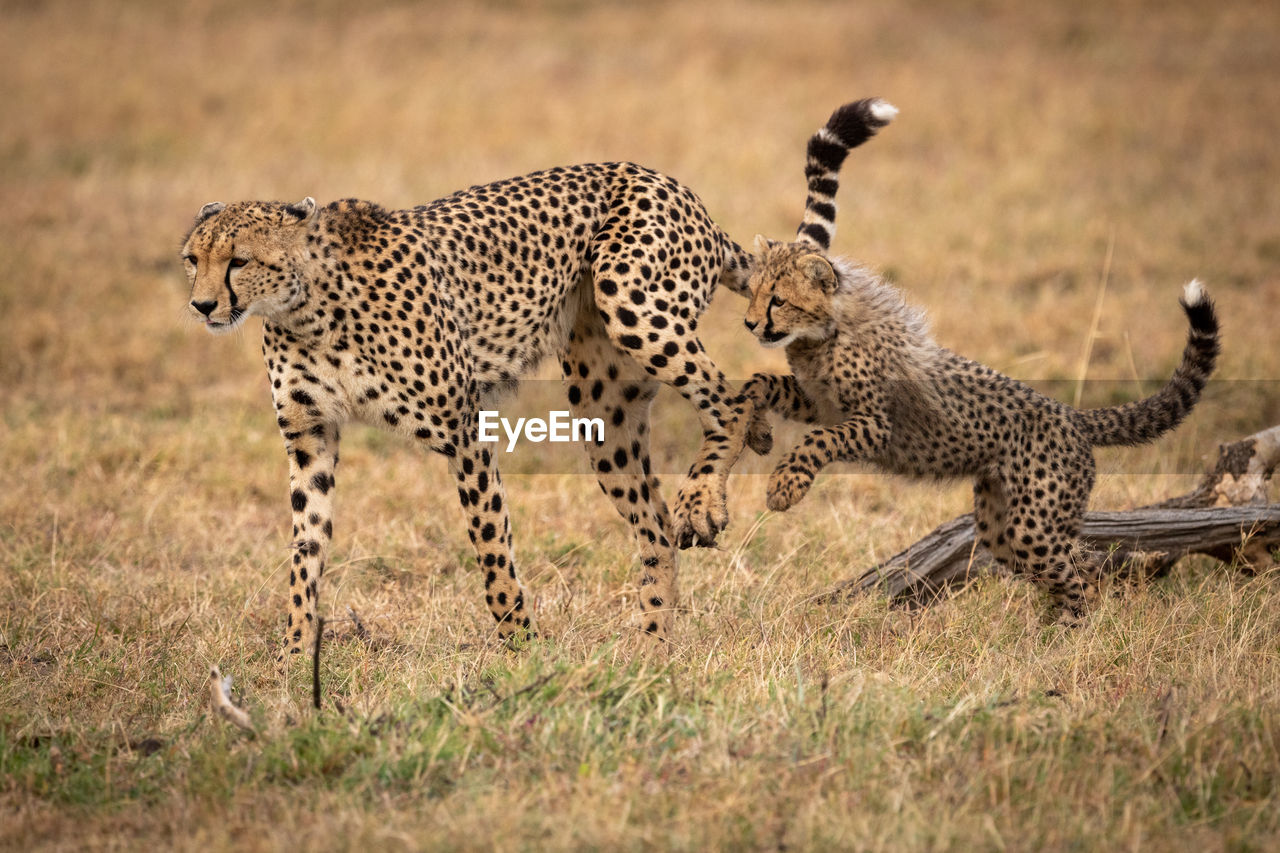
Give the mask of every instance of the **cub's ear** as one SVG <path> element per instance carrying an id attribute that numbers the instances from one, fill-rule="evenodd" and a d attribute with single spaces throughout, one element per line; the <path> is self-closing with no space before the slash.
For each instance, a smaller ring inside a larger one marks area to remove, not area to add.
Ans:
<path id="1" fill-rule="evenodd" d="M 801 272 L 806 278 L 826 292 L 834 292 L 837 280 L 836 273 L 828 260 L 819 254 L 808 254 L 801 257 L 798 261 L 798 266 Z"/>
<path id="2" fill-rule="evenodd" d="M 759 255 L 763 254 L 772 246 L 772 241 L 761 234 L 756 234 L 754 241 L 754 252 Z"/>
<path id="3" fill-rule="evenodd" d="M 284 224 L 302 224 L 311 220 L 316 212 L 316 203 L 313 197 L 308 196 L 301 201 L 294 204 L 287 205 L 284 209 Z"/>
<path id="4" fill-rule="evenodd" d="M 221 212 L 225 209 L 226 205 L 220 202 L 212 202 L 206 204 L 202 207 L 197 215 L 195 224 L 198 225 L 213 216 Z"/>

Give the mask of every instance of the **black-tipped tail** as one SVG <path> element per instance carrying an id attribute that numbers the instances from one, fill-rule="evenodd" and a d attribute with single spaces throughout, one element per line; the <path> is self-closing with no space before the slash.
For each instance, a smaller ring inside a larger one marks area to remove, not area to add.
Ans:
<path id="1" fill-rule="evenodd" d="M 1076 418 L 1089 440 L 1096 446 L 1135 445 L 1146 443 L 1175 428 L 1195 406 L 1208 379 L 1214 368 L 1219 350 L 1219 325 L 1212 301 L 1200 283 L 1193 280 L 1186 287 L 1180 302 L 1189 320 L 1190 328 L 1181 363 L 1167 383 L 1155 394 L 1145 399 L 1114 407 L 1077 411 Z"/>
<path id="2" fill-rule="evenodd" d="M 896 116 L 898 109 L 876 97 L 847 104 L 837 109 L 822 128 L 809 139 L 805 172 L 808 189 L 804 215 L 796 239 L 810 242 L 823 251 L 829 249 L 835 230 L 836 203 L 835 198 L 839 186 L 838 174 L 849 151 L 867 141 Z"/>

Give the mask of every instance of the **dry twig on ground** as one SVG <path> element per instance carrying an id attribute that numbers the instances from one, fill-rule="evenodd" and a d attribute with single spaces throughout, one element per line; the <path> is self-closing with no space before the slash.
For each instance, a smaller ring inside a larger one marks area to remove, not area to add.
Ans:
<path id="1" fill-rule="evenodd" d="M 230 695 L 231 680 L 230 676 L 223 678 L 217 666 L 211 668 L 209 682 L 211 703 L 216 713 L 237 727 L 247 732 L 251 735 L 256 735 L 256 731 L 247 713 L 235 704 Z"/>

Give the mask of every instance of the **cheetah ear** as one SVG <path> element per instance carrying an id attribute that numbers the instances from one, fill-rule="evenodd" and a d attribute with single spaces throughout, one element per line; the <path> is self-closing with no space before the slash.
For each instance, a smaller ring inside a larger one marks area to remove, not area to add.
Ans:
<path id="1" fill-rule="evenodd" d="M 756 234 L 754 241 L 754 252 L 758 255 L 764 255 L 773 243 L 762 234 Z"/>
<path id="2" fill-rule="evenodd" d="M 834 292 L 837 281 L 837 276 L 830 262 L 822 256 L 817 254 L 808 254 L 801 257 L 798 261 L 799 269 L 804 276 L 823 290 L 827 292 Z"/>
<path id="3" fill-rule="evenodd" d="M 308 196 L 298 203 L 287 205 L 284 210 L 286 220 L 285 224 L 303 224 L 310 221 L 314 216 L 316 212 L 316 203 L 313 197 Z M 288 223 L 289 218 L 296 220 L 294 223 Z"/>
<path id="4" fill-rule="evenodd" d="M 200 210 L 196 218 L 196 224 L 198 225 L 213 216 L 221 212 L 225 209 L 226 205 L 220 202 L 212 202 L 204 205 Z"/>

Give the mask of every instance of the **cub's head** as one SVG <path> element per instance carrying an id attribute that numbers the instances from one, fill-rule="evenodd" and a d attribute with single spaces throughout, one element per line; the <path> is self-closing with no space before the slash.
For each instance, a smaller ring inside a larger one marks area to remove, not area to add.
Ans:
<path id="1" fill-rule="evenodd" d="M 191 286 L 190 311 L 211 333 L 222 334 L 237 328 L 250 314 L 276 319 L 301 303 L 306 297 L 300 266 L 306 254 L 306 233 L 316 214 L 315 200 L 309 197 L 296 204 L 265 202 L 212 203 L 204 206 L 196 217 L 195 225 L 185 241 L 181 254 Z"/>
<path id="2" fill-rule="evenodd" d="M 840 279 L 831 263 L 808 242 L 789 243 L 777 242 L 758 236 L 755 245 L 756 254 L 748 286 L 752 294 L 744 323 L 765 347 L 780 347 L 802 340 L 821 341 L 833 334 L 836 324 L 832 302 Z"/>

